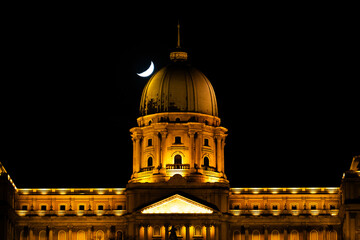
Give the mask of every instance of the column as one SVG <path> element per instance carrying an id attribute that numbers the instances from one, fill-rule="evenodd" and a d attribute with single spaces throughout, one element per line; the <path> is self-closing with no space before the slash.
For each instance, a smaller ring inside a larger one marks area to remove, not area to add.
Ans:
<path id="1" fill-rule="evenodd" d="M 186 240 L 190 240 L 190 225 L 188 224 L 185 225 L 186 229 Z"/>
<path id="2" fill-rule="evenodd" d="M 216 138 L 217 141 L 215 142 L 217 143 L 216 146 L 216 155 L 217 171 L 222 172 L 223 172 L 221 158 L 221 139 L 220 135 L 217 135 Z"/>
<path id="3" fill-rule="evenodd" d="M 225 136 L 222 136 L 221 147 L 221 154 L 220 152 L 221 158 L 220 156 L 221 160 L 221 169 L 222 169 L 221 171 L 225 173 L 225 169 L 224 171 L 225 167 L 224 155 L 225 141 Z"/>
<path id="4" fill-rule="evenodd" d="M 134 138 L 135 137 L 132 137 L 133 149 L 133 173 L 136 172 L 136 142 Z"/>
<path id="5" fill-rule="evenodd" d="M 268 240 L 268 230 L 267 226 L 264 226 L 264 240 Z"/>
<path id="6" fill-rule="evenodd" d="M 71 240 L 72 240 L 72 231 L 71 227 L 69 227 L 68 232 L 68 238 L 66 239 Z"/>
<path id="7" fill-rule="evenodd" d="M 247 228 L 245 228 L 245 240 L 249 240 L 249 229 Z"/>
<path id="8" fill-rule="evenodd" d="M 287 227 L 285 227 L 283 232 L 284 238 L 284 240 L 288 240 L 288 234 Z"/>
<path id="9" fill-rule="evenodd" d="M 323 240 L 327 240 L 327 231 L 326 226 L 323 226 Z"/>
<path id="10" fill-rule="evenodd" d="M 34 239 L 33 230 L 33 229 L 29 227 L 29 239 L 32 240 Z"/>
<path id="11" fill-rule="evenodd" d="M 201 141 L 200 143 L 201 134 L 197 134 L 197 138 L 195 140 L 195 155 L 194 164 L 197 164 L 198 168 L 201 168 L 200 157 Z"/>
<path id="12" fill-rule="evenodd" d="M 165 224 L 165 240 L 169 240 L 169 225 L 167 224 Z"/>
<path id="13" fill-rule="evenodd" d="M 216 224 L 215 227 L 215 240 L 220 240 L 220 233 L 219 224 Z"/>
<path id="14" fill-rule="evenodd" d="M 160 150 L 161 148 L 160 133 L 157 132 L 154 134 L 154 138 L 156 142 L 155 143 L 155 155 L 154 164 L 153 162 L 154 169 L 158 169 L 156 168 L 160 165 L 161 159 L 161 150 Z"/>
<path id="15" fill-rule="evenodd" d="M 140 141 L 141 143 L 141 139 L 138 135 L 135 139 L 136 143 L 136 170 L 134 171 L 139 172 L 141 168 L 141 146 Z"/>
<path id="16" fill-rule="evenodd" d="M 143 228 L 144 226 L 144 240 L 148 240 L 148 225 L 144 225 Z"/>
<path id="17" fill-rule="evenodd" d="M 49 230 L 49 240 L 53 240 L 53 230 L 51 227 Z"/>
<path id="18" fill-rule="evenodd" d="M 189 134 L 188 132 L 190 139 L 190 145 L 189 150 L 190 148 L 190 168 L 193 168 L 194 166 L 194 160 L 195 156 L 194 151 L 194 143 L 195 145 L 194 140 L 195 132 L 191 131 L 191 133 L 189 130 Z"/>
<path id="19" fill-rule="evenodd" d="M 211 240 L 210 232 L 211 226 L 212 225 L 207 225 L 205 226 L 206 228 L 206 240 Z"/>
<path id="20" fill-rule="evenodd" d="M 160 157 L 160 163 L 163 168 L 166 168 L 165 163 L 166 165 L 165 161 L 166 145 L 167 132 L 166 131 L 162 131 L 161 134 L 161 140 Z"/>

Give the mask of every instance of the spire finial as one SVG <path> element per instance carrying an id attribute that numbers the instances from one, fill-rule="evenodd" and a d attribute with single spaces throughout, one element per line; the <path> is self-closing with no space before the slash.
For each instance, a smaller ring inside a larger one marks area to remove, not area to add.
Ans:
<path id="1" fill-rule="evenodd" d="M 187 53 L 183 50 L 181 49 L 180 42 L 180 24 L 178 19 L 177 30 L 178 30 L 177 37 L 177 45 L 175 51 L 171 52 L 170 55 L 170 59 L 175 62 L 180 61 L 186 61 L 188 57 Z"/>
<path id="2" fill-rule="evenodd" d="M 177 30 L 178 28 L 177 41 L 177 48 L 181 48 L 180 43 L 180 24 L 178 19 Z"/>

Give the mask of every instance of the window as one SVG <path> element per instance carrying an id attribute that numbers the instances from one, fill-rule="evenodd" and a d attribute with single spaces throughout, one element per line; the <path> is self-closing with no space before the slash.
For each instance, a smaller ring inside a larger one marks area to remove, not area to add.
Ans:
<path id="1" fill-rule="evenodd" d="M 161 230 L 159 226 L 155 226 L 153 231 L 153 235 L 154 237 L 158 237 L 161 236 Z"/>
<path id="2" fill-rule="evenodd" d="M 202 236 L 202 230 L 201 232 L 202 228 L 200 226 L 196 226 L 195 229 L 194 236 Z"/>
<path id="3" fill-rule="evenodd" d="M 260 240 L 260 232 L 258 230 L 254 230 L 252 234 L 252 240 Z"/>
<path id="4" fill-rule="evenodd" d="M 84 211 L 85 209 L 85 205 L 79 205 L 79 209 L 80 211 Z"/>
<path id="5" fill-rule="evenodd" d="M 98 230 L 96 233 L 96 240 L 104 240 L 104 232 L 102 230 Z"/>
<path id="6" fill-rule="evenodd" d="M 288 240 L 299 240 L 299 232 L 298 232 L 295 230 L 293 230 L 290 235 L 290 239 Z"/>
<path id="7" fill-rule="evenodd" d="M 66 232 L 62 230 L 58 232 L 58 240 L 66 240 Z"/>
<path id="8" fill-rule="evenodd" d="M 204 146 L 209 146 L 209 140 L 208 139 L 204 139 Z"/>
<path id="9" fill-rule="evenodd" d="M 310 240 L 318 240 L 318 232 L 316 230 L 312 230 L 310 233 Z"/>
<path id="10" fill-rule="evenodd" d="M 273 205 L 272 208 L 272 210 L 278 210 L 278 205 Z"/>
<path id="11" fill-rule="evenodd" d="M 62 211 L 66 210 L 66 206 L 64 205 L 60 205 L 60 210 Z"/>
<path id="12" fill-rule="evenodd" d="M 208 168 L 209 164 L 209 158 L 208 157 L 204 157 L 204 166 L 207 166 Z"/>
<path id="13" fill-rule="evenodd" d="M 271 236 L 271 240 L 280 240 L 280 235 L 279 231 L 275 230 L 273 232 L 272 230 Z"/>
<path id="14" fill-rule="evenodd" d="M 102 205 L 98 205 L 98 210 L 104 210 L 104 206 Z"/>
<path id="15" fill-rule="evenodd" d="M 45 205 L 41 205 L 41 209 L 42 211 L 46 211 L 47 210 L 47 206 Z"/>
<path id="16" fill-rule="evenodd" d="M 240 231 L 236 231 L 235 230 L 233 239 L 236 240 L 241 240 L 241 236 Z"/>
<path id="17" fill-rule="evenodd" d="M 332 210 L 336 209 L 336 206 L 334 205 L 330 205 L 330 210 Z"/>
<path id="18" fill-rule="evenodd" d="M 240 208 L 240 205 L 234 205 L 234 209 L 237 210 L 241 209 Z"/>
<path id="19" fill-rule="evenodd" d="M 77 232 L 77 240 L 86 240 L 86 235 L 84 231 L 82 230 L 81 230 Z"/>
<path id="20" fill-rule="evenodd" d="M 46 240 L 46 231 L 43 230 L 39 232 L 39 240 Z"/>
<path id="21" fill-rule="evenodd" d="M 312 204 L 311 206 L 311 210 L 316 210 L 317 208 L 315 204 Z"/>
<path id="22" fill-rule="evenodd" d="M 123 206 L 121 205 L 117 205 L 116 211 L 117 210 L 123 210 Z"/>
<path id="23" fill-rule="evenodd" d="M 177 154 L 179 155 L 175 155 L 174 160 L 174 164 L 182 164 L 182 159 L 181 155 Z"/>
<path id="24" fill-rule="evenodd" d="M 152 146 L 152 139 L 148 139 L 148 146 Z"/>
<path id="25" fill-rule="evenodd" d="M 150 157 L 148 159 L 148 167 L 153 166 L 153 159 L 154 158 Z"/>
<path id="26" fill-rule="evenodd" d="M 175 136 L 175 144 L 181 144 L 181 137 L 177 136 L 176 138 Z"/>
<path id="27" fill-rule="evenodd" d="M 259 210 L 259 206 L 257 205 L 253 205 L 253 210 Z"/>
<path id="28" fill-rule="evenodd" d="M 291 208 L 293 210 L 297 210 L 297 205 L 292 205 Z"/>
<path id="29" fill-rule="evenodd" d="M 28 210 L 28 205 L 22 205 L 21 209 L 24 210 Z"/>

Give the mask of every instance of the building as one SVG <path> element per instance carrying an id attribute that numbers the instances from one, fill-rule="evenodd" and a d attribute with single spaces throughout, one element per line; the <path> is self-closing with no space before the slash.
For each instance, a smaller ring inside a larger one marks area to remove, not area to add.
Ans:
<path id="1" fill-rule="evenodd" d="M 359 166 L 360 156 L 354 157 L 349 171 L 345 173 L 340 187 L 328 188 L 231 188 L 225 173 L 224 147 L 228 129 L 221 126 L 215 94 L 212 85 L 203 73 L 189 65 L 187 61 L 187 53 L 180 48 L 180 42 L 178 39 L 178 48 L 170 54 L 171 63 L 154 74 L 144 88 L 140 104 L 140 116 L 137 120 L 138 126 L 130 129 L 133 146 L 133 174 L 125 188 L 79 188 L 17 189 L 4 167 L 0 164 L 0 238 L 8 240 L 90 240 L 117 239 L 168 240 L 170 230 L 174 233 L 175 228 L 178 239 L 197 240 L 333 240 L 341 239 L 348 240 L 360 239 L 360 175 Z"/>

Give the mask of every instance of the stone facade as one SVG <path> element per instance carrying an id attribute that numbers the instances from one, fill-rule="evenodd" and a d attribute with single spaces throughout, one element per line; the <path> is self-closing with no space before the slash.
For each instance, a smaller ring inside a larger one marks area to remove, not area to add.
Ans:
<path id="1" fill-rule="evenodd" d="M 360 184 L 359 157 L 354 157 L 350 170 L 345 173 L 340 187 L 301 188 L 231 188 L 225 173 L 225 159 L 224 149 L 227 129 L 220 125 L 220 119 L 217 115 L 217 105 L 214 91 L 209 81 L 202 73 L 189 67 L 184 54 L 172 55 L 173 63 L 156 73 L 145 87 L 142 98 L 141 115 L 137 121 L 139 125 L 130 130 L 133 143 L 133 173 L 125 188 L 79 188 L 17 189 L 4 167 L 0 164 L 0 239 L 9 240 L 121 240 L 125 239 L 158 240 L 168 240 L 175 230 L 178 239 L 193 240 L 360 240 Z M 180 48 L 175 53 L 183 53 Z"/>

